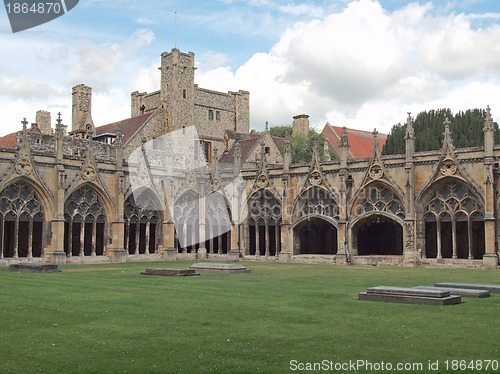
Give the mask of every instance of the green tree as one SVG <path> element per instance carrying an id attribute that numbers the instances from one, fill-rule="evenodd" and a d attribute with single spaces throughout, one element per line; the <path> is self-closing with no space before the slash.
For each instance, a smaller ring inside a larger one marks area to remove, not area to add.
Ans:
<path id="1" fill-rule="evenodd" d="M 306 163 L 311 162 L 313 153 L 314 142 L 314 138 L 317 137 L 317 143 L 319 155 L 321 160 L 325 160 L 326 156 L 326 152 L 328 152 L 331 159 L 337 158 L 334 152 L 329 150 L 325 152 L 324 146 L 325 142 L 325 137 L 314 129 L 310 129 L 307 134 L 297 133 L 291 135 L 290 138 L 292 150 L 292 163 Z"/>
<path id="2" fill-rule="evenodd" d="M 455 148 L 462 148 L 480 146 L 484 146 L 484 135 L 482 130 L 486 116 L 486 111 L 482 109 L 470 109 L 465 112 L 461 111 L 454 115 L 449 108 L 420 112 L 414 120 L 415 146 L 416 151 L 424 151 L 439 150 L 442 146 L 444 128 L 443 124 L 445 118 L 449 118 L 451 122 L 450 129 Z M 393 126 L 382 151 L 384 155 L 393 154 L 405 154 L 405 146 L 406 124 L 402 125 L 400 123 Z M 495 143 L 500 143 L 500 134 L 498 130 L 498 124 L 494 123 L 496 129 L 495 138 Z"/>

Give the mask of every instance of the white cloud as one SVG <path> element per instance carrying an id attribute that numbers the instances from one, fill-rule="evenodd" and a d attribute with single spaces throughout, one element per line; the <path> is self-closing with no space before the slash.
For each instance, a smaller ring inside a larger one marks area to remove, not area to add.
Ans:
<path id="1" fill-rule="evenodd" d="M 405 120 L 407 111 L 426 110 L 444 107 L 460 110 L 475 107 L 497 106 L 500 114 L 500 97 L 497 93 L 500 82 L 500 27 L 494 25 L 484 29 L 473 29 L 466 15 L 435 16 L 431 3 L 423 5 L 413 3 L 393 12 L 387 12 L 377 1 L 362 0 L 349 3 L 344 10 L 310 22 L 296 23 L 287 30 L 269 52 L 256 54 L 234 72 L 227 67 L 204 72 L 197 77 L 201 85 L 216 89 L 244 89 L 251 92 L 251 118 L 253 126 L 262 129 L 265 120 L 277 125 L 291 122 L 291 116 L 304 112 L 310 114 L 312 125 L 321 126 L 328 120 L 332 123 L 370 130 L 389 131 L 392 125 Z"/>

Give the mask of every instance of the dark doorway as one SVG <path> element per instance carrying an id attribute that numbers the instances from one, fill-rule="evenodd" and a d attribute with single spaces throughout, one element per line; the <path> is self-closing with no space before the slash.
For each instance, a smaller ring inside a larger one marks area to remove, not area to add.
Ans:
<path id="1" fill-rule="evenodd" d="M 337 253 L 337 229 L 330 223 L 320 218 L 312 217 L 305 220 L 299 224 L 294 228 L 295 245 L 299 245 L 299 254 L 313 254 L 332 255 Z"/>
<path id="2" fill-rule="evenodd" d="M 403 255 L 403 233 L 402 226 L 390 218 L 380 215 L 375 215 L 367 218 L 357 224 L 358 229 L 356 235 L 357 241 L 358 255 Z"/>

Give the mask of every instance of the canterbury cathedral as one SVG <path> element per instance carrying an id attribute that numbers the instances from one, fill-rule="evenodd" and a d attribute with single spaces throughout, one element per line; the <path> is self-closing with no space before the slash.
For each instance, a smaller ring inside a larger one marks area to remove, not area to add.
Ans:
<path id="1" fill-rule="evenodd" d="M 160 91 L 131 93 L 131 117 L 112 124 L 96 125 L 92 119 L 92 89 L 84 84 L 72 88 L 72 119 L 57 117 L 52 125 L 51 113 L 41 110 L 36 113 L 36 123 L 21 122 L 20 131 L 0 138 L 0 267 L 19 262 L 66 264 L 174 260 L 241 260 L 370 265 L 474 268 L 497 269 L 498 263 L 499 201 L 497 183 L 499 174 L 500 146 L 495 146 L 495 128 L 489 107 L 483 129 L 485 146 L 461 149 L 454 147 L 448 118 L 443 123 L 443 146 L 439 151 L 416 152 L 412 116 L 406 119 L 406 154 L 386 156 L 381 155 L 381 133 L 367 133 L 369 145 L 366 155 L 352 151 L 360 147 L 353 131 L 343 127 L 330 145 L 338 150 L 338 159 L 321 161 L 315 144 L 311 163 L 292 163 L 290 138 L 271 136 L 268 128 L 261 134 L 250 133 L 250 93 L 245 91 L 223 93 L 199 87 L 194 81 L 194 54 L 173 49 L 161 55 Z M 293 132 L 308 132 L 308 115 L 293 116 Z M 176 140 L 170 134 L 195 134 L 187 141 Z M 132 161 L 137 154 L 141 163 Z"/>

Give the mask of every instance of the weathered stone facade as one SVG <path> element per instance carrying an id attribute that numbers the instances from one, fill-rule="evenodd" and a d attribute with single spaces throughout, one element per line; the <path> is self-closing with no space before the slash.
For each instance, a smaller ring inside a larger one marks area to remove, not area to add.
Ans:
<path id="1" fill-rule="evenodd" d="M 24 121 L 22 131 L 17 134 L 16 147 L 0 148 L 0 265 L 5 266 L 13 262 L 88 263 L 100 262 L 222 258 L 268 261 L 374 265 L 454 267 L 495 269 L 498 265 L 499 205 L 497 178 L 499 174 L 500 146 L 494 146 L 494 126 L 489 110 L 484 129 L 485 147 L 454 149 L 447 122 L 443 123 L 444 141 L 441 151 L 416 152 L 412 118 L 407 120 L 406 155 L 381 156 L 375 131 L 372 154 L 369 158 L 349 159 L 347 132 L 341 138 L 340 160 L 320 162 L 316 146 L 311 164 L 291 164 L 291 144 L 288 138 L 276 142 L 267 131 L 257 140 L 251 137 L 246 159 L 242 160 L 240 142 L 235 142 L 224 157 L 232 161 L 219 164 L 218 157 L 205 169 L 177 170 L 165 162 L 167 155 L 177 152 L 175 143 L 156 148 L 154 140 L 175 129 L 181 130 L 199 119 L 200 139 L 222 136 L 221 128 L 248 130 L 248 94 L 224 94 L 197 88 L 191 79 L 194 55 L 174 51 L 162 55 L 162 104 L 156 107 L 150 103 L 159 98 L 158 92 L 151 95 L 151 102 L 141 101 L 148 95 L 132 94 L 132 112 L 144 106 L 151 114 L 142 116 L 124 142 L 121 125 L 117 123 L 112 145 L 67 134 L 59 116 L 53 135 L 28 130 Z M 143 153 L 149 162 L 141 169 L 128 163 L 128 157 L 135 149 Z M 217 119 L 202 118 L 209 108 L 221 111 L 220 130 L 208 130 Z M 134 196 L 130 176 L 139 170 L 139 177 L 140 196 Z M 184 243 L 178 239 L 178 229 L 192 241 Z M 167 196 L 172 196 L 176 206 L 167 206 Z M 242 189 L 235 184 L 241 171 Z M 182 77 L 176 84 L 171 83 L 174 75 Z"/>

